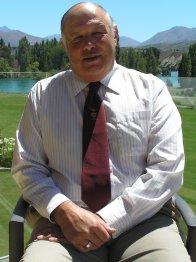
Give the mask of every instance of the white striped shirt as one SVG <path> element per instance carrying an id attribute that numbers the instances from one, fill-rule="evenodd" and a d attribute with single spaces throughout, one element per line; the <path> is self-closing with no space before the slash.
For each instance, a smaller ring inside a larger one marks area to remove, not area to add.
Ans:
<path id="1" fill-rule="evenodd" d="M 115 237 L 130 228 L 155 214 L 170 197 L 181 187 L 184 164 L 184 157 L 181 127 L 181 120 L 178 112 L 166 87 L 162 81 L 150 74 L 144 74 L 115 64 L 113 69 L 102 81 L 100 95 L 103 99 L 106 113 L 110 156 L 110 167 L 112 198 L 110 203 L 98 212 L 108 224 L 116 229 Z M 85 206 L 81 199 L 82 142 L 83 107 L 85 100 L 87 83 L 80 80 L 69 70 L 38 82 L 33 88 L 29 96 L 16 136 L 16 142 L 12 171 L 14 178 L 20 187 L 24 196 L 38 211 L 43 216 L 49 218 L 52 211 L 60 204 L 68 199 L 81 206 Z"/>

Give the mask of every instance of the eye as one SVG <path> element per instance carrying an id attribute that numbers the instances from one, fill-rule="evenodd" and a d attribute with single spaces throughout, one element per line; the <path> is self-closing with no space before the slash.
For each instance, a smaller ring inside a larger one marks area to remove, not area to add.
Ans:
<path id="1" fill-rule="evenodd" d="M 82 41 L 83 37 L 80 35 L 76 37 L 75 37 L 70 41 L 73 43 L 78 43 Z"/>
<path id="2" fill-rule="evenodd" d="M 93 32 L 93 36 L 96 37 L 100 37 L 105 34 L 101 31 L 95 31 L 97 32 Z"/>

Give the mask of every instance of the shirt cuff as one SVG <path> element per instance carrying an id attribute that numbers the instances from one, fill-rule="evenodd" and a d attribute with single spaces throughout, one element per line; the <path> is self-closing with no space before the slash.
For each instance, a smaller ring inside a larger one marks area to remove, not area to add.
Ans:
<path id="1" fill-rule="evenodd" d="M 130 204 L 129 203 L 130 206 L 125 208 L 125 202 L 124 204 L 122 198 L 116 198 L 115 200 L 110 203 L 102 209 L 97 212 L 97 214 L 101 216 L 106 223 L 111 227 L 115 228 L 115 233 L 113 233 L 112 237 L 115 238 L 117 237 L 131 227 L 131 221 L 130 212 L 126 212 L 128 211 L 127 209 L 131 210 L 130 209 L 132 208 Z"/>
<path id="2" fill-rule="evenodd" d="M 66 197 L 66 196 L 61 193 L 59 193 L 57 194 L 51 198 L 51 199 L 47 206 L 48 219 L 53 223 L 55 222 L 54 219 L 51 218 L 51 213 L 61 204 L 66 201 L 70 200 L 70 199 Z"/>

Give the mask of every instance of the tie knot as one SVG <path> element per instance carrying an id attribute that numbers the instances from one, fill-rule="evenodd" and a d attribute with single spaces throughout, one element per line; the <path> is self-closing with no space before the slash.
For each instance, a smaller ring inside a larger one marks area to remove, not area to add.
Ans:
<path id="1" fill-rule="evenodd" d="M 88 85 L 89 89 L 89 92 L 93 93 L 97 93 L 101 85 L 102 84 L 98 81 L 99 82 L 92 82 Z"/>

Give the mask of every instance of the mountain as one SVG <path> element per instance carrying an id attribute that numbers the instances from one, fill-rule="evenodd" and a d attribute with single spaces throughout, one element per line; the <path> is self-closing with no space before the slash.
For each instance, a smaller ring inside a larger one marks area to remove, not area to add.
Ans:
<path id="1" fill-rule="evenodd" d="M 61 35 L 59 34 L 50 35 L 42 38 L 30 35 L 20 31 L 16 30 L 9 29 L 8 27 L 4 26 L 2 27 L 0 27 L 0 38 L 2 37 L 4 41 L 7 45 L 9 42 L 12 47 L 17 47 L 20 39 L 26 36 L 28 40 L 32 45 L 36 43 L 36 42 L 40 43 L 43 40 L 50 40 L 54 38 L 55 38 L 59 41 L 61 37 Z M 135 47 L 139 45 L 140 43 L 140 42 L 125 36 L 121 36 L 119 42 L 121 47 Z"/>
<path id="2" fill-rule="evenodd" d="M 119 43 L 121 47 L 135 47 L 139 45 L 140 43 L 140 42 L 133 39 L 129 37 L 123 36 L 121 36 L 119 40 Z M 49 40 L 54 39 L 52 38 L 56 38 L 59 41 L 61 37 L 61 35 L 59 34 L 54 34 L 56 35 L 51 35 L 44 38 L 44 39 Z"/>
<path id="3" fill-rule="evenodd" d="M 26 33 L 22 32 L 18 30 L 14 30 L 10 29 L 5 26 L 2 27 L 0 27 L 0 38 L 4 38 L 3 39 L 6 44 L 11 43 L 9 44 L 13 47 L 17 47 L 19 43 L 19 40 L 24 37 L 27 37 L 28 40 L 31 45 L 35 44 L 36 42 L 40 42 L 44 39 L 42 38 L 30 35 Z"/>
<path id="4" fill-rule="evenodd" d="M 167 44 L 189 42 L 196 41 L 196 28 L 190 28 L 179 26 L 177 26 L 170 29 L 156 34 L 148 40 L 141 43 L 141 46 L 153 45 L 158 44 Z"/>
<path id="5" fill-rule="evenodd" d="M 44 37 L 44 40 L 51 40 L 55 38 L 56 38 L 57 41 L 59 41 L 61 37 L 61 35 L 59 34 L 53 34 L 55 35 L 51 35 Z"/>
<path id="6" fill-rule="evenodd" d="M 0 31 L 4 32 L 8 32 L 12 30 L 5 26 L 2 27 L 0 27 Z"/>
<path id="7" fill-rule="evenodd" d="M 140 42 L 129 37 L 123 36 L 122 35 L 119 39 L 119 43 L 120 47 L 137 47 L 140 43 Z"/>
<path id="8" fill-rule="evenodd" d="M 161 49 L 171 49 L 175 48 L 181 50 L 186 51 L 189 46 L 192 42 L 196 41 L 196 28 L 189 28 L 181 26 L 177 26 L 168 30 L 160 32 L 155 35 L 149 39 L 141 43 L 140 42 L 129 37 L 124 36 L 120 36 L 119 43 L 121 47 L 145 47 L 154 46 Z M 0 27 L 0 38 L 2 38 L 7 45 L 9 42 L 12 47 L 17 47 L 20 39 L 26 36 L 28 40 L 32 45 L 37 42 L 39 43 L 44 40 L 50 40 L 53 38 L 60 39 L 60 34 L 53 35 L 44 37 L 43 38 L 30 35 L 26 33 L 22 32 L 18 30 L 12 30 L 5 26 Z"/>

